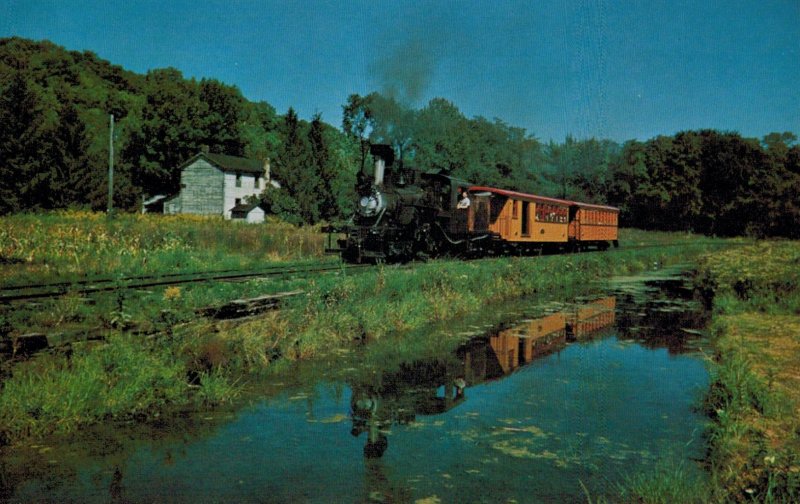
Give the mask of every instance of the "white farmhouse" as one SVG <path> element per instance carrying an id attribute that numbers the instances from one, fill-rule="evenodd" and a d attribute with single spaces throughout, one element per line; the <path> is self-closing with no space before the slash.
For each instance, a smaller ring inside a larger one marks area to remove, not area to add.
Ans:
<path id="1" fill-rule="evenodd" d="M 258 197 L 267 185 L 279 188 L 280 184 L 271 178 L 269 160 L 263 161 L 206 152 L 200 152 L 182 164 L 179 168 L 181 172 L 180 192 L 175 196 L 163 201 L 164 213 L 169 214 L 183 213 L 205 215 L 222 215 L 226 219 L 231 219 L 233 208 L 249 204 L 251 199 Z M 248 221 L 259 218 L 263 223 L 263 212 L 247 216 Z"/>

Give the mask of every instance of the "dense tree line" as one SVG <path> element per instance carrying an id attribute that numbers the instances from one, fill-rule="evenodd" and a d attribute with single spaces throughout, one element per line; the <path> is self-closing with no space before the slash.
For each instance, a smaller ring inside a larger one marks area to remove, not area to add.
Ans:
<path id="1" fill-rule="evenodd" d="M 14 38 L 0 40 L 0 214 L 19 211 L 73 207 L 105 209 L 108 155 L 108 115 L 116 119 L 115 207 L 136 210 L 144 196 L 176 193 L 179 188 L 179 165 L 206 145 L 213 152 L 271 161 L 273 173 L 283 188 L 266 188 L 261 199 L 269 211 L 298 224 L 345 218 L 353 211 L 356 175 L 368 160 L 369 143 L 390 143 L 401 162 L 426 170 L 442 171 L 475 183 L 620 206 L 623 224 L 650 229 L 689 230 L 714 234 L 776 235 L 798 237 L 800 218 L 800 147 L 792 133 L 772 133 L 759 140 L 707 129 L 619 144 L 608 140 L 567 138 L 562 142 L 542 143 L 524 129 L 481 117 L 466 118 L 452 102 L 438 97 L 417 110 L 383 94 L 351 95 L 343 106 L 341 131 L 324 122 L 319 115 L 305 122 L 291 108 L 282 116 L 267 102 L 248 102 L 237 88 L 212 79 L 186 79 L 177 69 L 158 69 L 141 76 L 104 61 L 92 53 L 68 51 L 51 43 Z"/>
<path id="2" fill-rule="evenodd" d="M 352 204 L 352 196 L 344 193 L 345 182 L 354 178 L 357 154 L 341 132 L 316 117 L 310 122 L 300 120 L 292 110 L 282 117 L 267 102 L 248 102 L 237 88 L 212 79 L 187 79 L 175 68 L 153 70 L 142 76 L 112 65 L 89 52 L 68 51 L 51 43 L 12 38 L 0 41 L 0 213 L 71 207 L 105 209 L 107 202 L 109 114 L 115 115 L 115 208 L 138 210 L 143 197 L 159 194 L 175 194 L 179 189 L 180 165 L 206 146 L 212 152 L 264 160 L 270 158 L 276 178 L 284 181 L 285 193 L 274 197 L 274 210 L 289 220 L 310 223 L 343 215 Z"/>
<path id="3" fill-rule="evenodd" d="M 630 225 L 648 229 L 687 230 L 722 235 L 786 236 L 797 237 L 800 217 L 800 146 L 796 145 L 797 137 L 790 133 L 772 133 L 760 140 L 742 138 L 739 134 L 705 130 L 681 132 L 671 137 L 662 136 L 646 142 L 629 142 L 624 145 L 619 157 L 611 165 L 608 201 L 621 207 L 623 220 Z"/>

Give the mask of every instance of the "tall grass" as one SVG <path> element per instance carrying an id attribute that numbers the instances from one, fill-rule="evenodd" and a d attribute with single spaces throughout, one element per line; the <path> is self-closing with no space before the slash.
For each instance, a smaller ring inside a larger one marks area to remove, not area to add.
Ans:
<path id="1" fill-rule="evenodd" d="M 224 220 L 220 217 L 206 217 L 186 215 L 170 216 L 146 214 L 120 214 L 111 219 L 101 213 L 62 211 L 42 214 L 24 214 L 0 217 L 0 282 L 4 284 L 25 284 L 35 280 L 48 281 L 58 278 L 116 275 L 124 276 L 136 273 L 150 273 L 252 267 L 268 262 L 317 258 L 322 256 L 324 247 L 323 236 L 313 227 L 299 228 L 274 220 L 258 225 L 246 225 Z"/>
<path id="2" fill-rule="evenodd" d="M 82 424 L 121 416 L 148 417 L 169 404 L 185 403 L 185 387 L 183 383 L 181 366 L 167 354 L 150 351 L 126 337 L 114 336 L 105 345 L 77 350 L 68 360 L 45 356 L 30 363 L 24 372 L 14 373 L 13 378 L 5 382 L 0 397 L 0 431 L 9 439 L 27 436 L 38 436 L 55 432 L 68 432 Z"/>
<path id="3" fill-rule="evenodd" d="M 633 502 L 653 504 L 671 504 L 675 503 L 688 504 L 705 504 L 716 500 L 716 492 L 712 485 L 701 473 L 683 464 L 672 461 L 661 461 L 652 471 L 638 473 L 628 476 L 618 487 L 619 498 L 623 502 Z"/>

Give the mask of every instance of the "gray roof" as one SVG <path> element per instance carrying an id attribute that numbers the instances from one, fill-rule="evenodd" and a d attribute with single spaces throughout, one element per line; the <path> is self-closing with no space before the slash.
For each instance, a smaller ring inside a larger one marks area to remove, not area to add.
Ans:
<path id="1" fill-rule="evenodd" d="M 181 170 L 202 157 L 210 163 L 225 172 L 251 173 L 254 174 L 264 174 L 264 161 L 245 158 L 214 153 L 208 153 L 200 152 L 183 163 L 180 167 Z"/>

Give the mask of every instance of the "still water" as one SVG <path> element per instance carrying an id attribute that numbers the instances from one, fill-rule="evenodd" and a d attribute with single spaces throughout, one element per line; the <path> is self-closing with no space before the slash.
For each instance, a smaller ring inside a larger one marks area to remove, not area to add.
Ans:
<path id="1" fill-rule="evenodd" d="M 708 383 L 700 333 L 706 321 L 701 306 L 687 299 L 679 279 L 636 278 L 615 282 L 601 294 L 563 303 L 521 304 L 491 329 L 461 328 L 484 333 L 439 354 L 403 359 L 380 368 L 358 352 L 346 353 L 327 363 L 323 372 L 297 374 L 304 377 L 234 413 L 213 412 L 170 421 L 159 428 L 134 426 L 79 436 L 67 446 L 35 445 L 24 453 L 4 454 L 0 462 L 0 499 L 13 501 L 144 502 L 586 502 L 586 490 L 594 497 L 614 493 L 615 486 L 628 475 L 666 464 L 693 470 L 703 453 L 703 417 L 693 409 Z"/>

